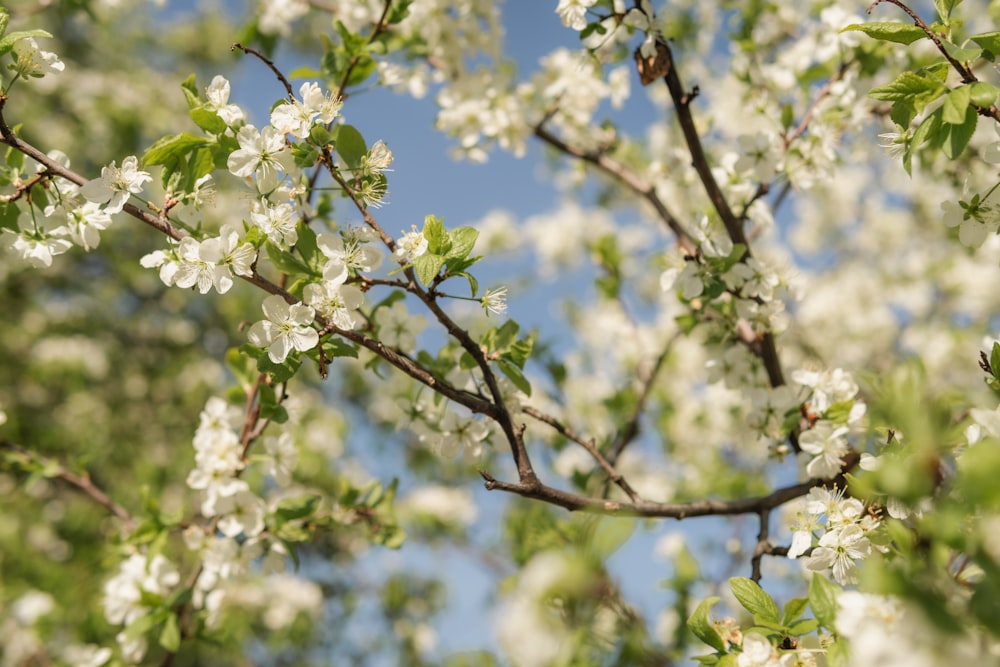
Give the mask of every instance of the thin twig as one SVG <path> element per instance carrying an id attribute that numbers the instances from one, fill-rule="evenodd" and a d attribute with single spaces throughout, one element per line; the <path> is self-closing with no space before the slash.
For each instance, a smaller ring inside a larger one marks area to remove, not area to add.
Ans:
<path id="1" fill-rule="evenodd" d="M 584 448 L 595 460 L 613 482 L 622 489 L 632 502 L 637 502 L 639 498 L 636 492 L 625 479 L 605 457 L 599 451 L 592 440 L 588 440 L 579 435 L 571 428 L 553 417 L 530 406 L 524 406 L 522 409 L 524 413 L 549 426 L 568 439 Z"/>
<path id="2" fill-rule="evenodd" d="M 27 457 L 36 463 L 42 465 L 56 464 L 57 468 L 53 477 L 62 481 L 78 490 L 121 520 L 127 532 L 131 532 L 134 528 L 134 522 L 130 514 L 125 508 L 114 501 L 101 489 L 94 484 L 87 472 L 78 475 L 69 471 L 60 464 L 51 459 L 39 455 L 23 447 L 6 440 L 0 440 L 0 449 L 7 449 Z"/>
<path id="3" fill-rule="evenodd" d="M 685 503 L 661 503 L 643 500 L 629 503 L 590 497 L 564 491 L 550 487 L 536 480 L 532 483 L 511 483 L 498 480 L 485 470 L 480 471 L 487 490 L 499 490 L 548 503 L 572 511 L 579 511 L 616 516 L 628 516 L 683 519 L 704 516 L 728 516 L 757 513 L 778 507 L 794 499 L 805 495 L 815 487 L 847 484 L 843 475 L 854 469 L 861 458 L 857 455 L 846 457 L 839 475 L 831 479 L 814 479 L 778 489 L 767 495 L 726 501 L 714 500 L 704 500 Z"/>
<path id="4" fill-rule="evenodd" d="M 647 201 L 654 209 L 659 217 L 676 237 L 678 244 L 686 256 L 694 256 L 697 252 L 696 245 L 673 214 L 668 209 L 656 192 L 655 186 L 645 181 L 624 165 L 610 157 L 605 152 L 591 152 L 569 144 L 547 130 L 542 123 L 534 127 L 534 133 L 538 138 L 564 153 L 594 165 L 607 174 L 613 177 Z"/>
<path id="5" fill-rule="evenodd" d="M 256 57 L 268 66 L 285 89 L 289 100 L 294 102 L 294 92 L 290 83 L 274 62 L 265 56 L 259 51 L 250 47 L 244 46 L 238 43 L 234 43 L 231 47 L 231 51 L 241 50 L 245 53 Z"/>
<path id="6" fill-rule="evenodd" d="M 674 344 L 680 337 L 680 332 L 676 332 L 667 342 L 662 351 L 645 377 L 641 378 L 642 389 L 631 414 L 624 428 L 619 431 L 609 449 L 608 460 L 611 465 L 616 465 L 619 458 L 626 447 L 639 434 L 639 423 L 652 389 L 667 357 Z"/>

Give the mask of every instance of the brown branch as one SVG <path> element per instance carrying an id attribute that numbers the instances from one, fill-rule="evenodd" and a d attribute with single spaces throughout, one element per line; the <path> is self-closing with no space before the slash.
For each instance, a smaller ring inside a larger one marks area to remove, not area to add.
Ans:
<path id="1" fill-rule="evenodd" d="M 603 455 L 599 451 L 592 440 L 587 440 L 578 434 L 572 429 L 553 417 L 530 406 L 524 406 L 522 409 L 524 413 L 552 427 L 556 432 L 584 448 L 597 462 L 611 480 L 622 489 L 633 503 L 640 500 L 636 492 L 625 479 Z"/>
<path id="2" fill-rule="evenodd" d="M 657 40 L 657 49 L 666 53 L 667 62 L 672 63 L 663 77 L 675 106 L 679 123 L 691 156 L 693 166 L 701 181 L 712 204 L 723 223 L 731 240 L 746 247 L 746 251 L 741 261 L 745 261 L 752 256 L 750 247 L 743 228 L 743 221 L 734 214 L 719 186 L 712 172 L 691 112 L 691 103 L 697 94 L 697 87 L 690 93 L 685 91 L 681 82 L 676 64 L 666 42 L 662 40 Z M 772 333 L 768 332 L 761 337 L 759 355 L 763 362 L 768 375 L 769 383 L 773 388 L 786 384 Z"/>
<path id="3" fill-rule="evenodd" d="M 412 267 L 408 266 L 402 270 L 410 282 L 405 289 L 421 300 L 445 329 L 475 361 L 482 374 L 493 401 L 491 402 L 475 397 L 479 407 L 473 407 L 467 403 L 462 403 L 477 412 L 488 415 L 499 424 L 510 446 L 521 483 L 533 483 L 537 481 L 523 438 L 523 428 L 516 427 L 504 401 L 496 376 L 482 347 L 439 306 L 436 295 L 421 287 Z M 387 234 L 352 187 L 332 165 L 329 169 L 331 175 L 353 202 L 367 225 L 377 232 L 390 252 L 394 252 L 396 248 L 395 240 Z M 378 345 L 385 348 L 379 341 L 371 341 Z"/>
<path id="4" fill-rule="evenodd" d="M 678 122 L 692 158 L 692 164 L 701 181 L 712 204 L 723 223 L 732 241 L 747 246 L 747 257 L 750 252 L 742 224 L 733 212 L 713 175 L 691 112 L 691 104 L 697 95 L 697 87 L 690 93 L 684 90 L 673 56 L 666 41 L 659 39 L 656 45 L 658 51 L 665 50 L 668 62 L 672 63 L 664 78 L 676 110 Z"/>
<path id="5" fill-rule="evenodd" d="M 677 219 L 672 214 L 656 192 L 655 186 L 645 181 L 627 167 L 604 153 L 588 151 L 569 144 L 547 130 L 542 123 L 534 127 L 534 133 L 538 138 L 562 152 L 591 164 L 619 181 L 650 204 L 656 212 L 658 217 L 662 220 L 676 237 L 678 243 L 685 255 L 694 256 L 697 252 L 696 245 Z"/>
<path id="6" fill-rule="evenodd" d="M 802 135 L 807 129 L 820 103 L 830 94 L 833 84 L 842 79 L 852 64 L 853 66 L 853 61 L 846 61 L 840 64 L 838 69 L 822 87 L 818 92 L 803 116 L 802 120 L 791 133 L 782 138 L 786 150 L 794 140 Z"/>
<path id="7" fill-rule="evenodd" d="M 756 582 L 759 582 L 761 578 L 761 564 L 764 553 L 770 553 L 771 546 L 769 540 L 769 535 L 770 509 L 763 509 L 758 514 L 760 525 L 756 546 L 751 561 L 751 579 Z"/>
<path id="8" fill-rule="evenodd" d="M 876 0 L 867 8 L 866 13 L 870 14 L 875 7 L 883 2 L 888 2 L 895 5 L 904 11 L 934 44 L 937 49 L 948 61 L 962 77 L 964 83 L 972 83 L 978 80 L 970 70 L 952 57 L 944 46 L 939 37 L 923 20 L 917 13 L 904 3 L 899 0 Z"/>
<path id="9" fill-rule="evenodd" d="M 831 479 L 814 479 L 777 489 L 767 495 L 726 501 L 716 500 L 704 500 L 685 503 L 661 503 L 648 501 L 622 502 L 590 497 L 564 491 L 550 487 L 537 480 L 533 483 L 511 483 L 498 480 L 485 470 L 480 471 L 487 490 L 499 490 L 562 507 L 568 510 L 616 516 L 683 519 L 704 516 L 730 516 L 746 514 L 758 514 L 778 507 L 794 499 L 805 495 L 814 487 L 845 484 L 843 475 L 853 469 L 860 458 L 855 455 L 846 458 L 839 475 Z"/>
<path id="10" fill-rule="evenodd" d="M 57 467 L 55 474 L 51 476 L 75 488 L 122 521 L 127 531 L 131 532 L 134 528 L 134 522 L 130 514 L 127 510 L 112 499 L 101 489 L 94 484 L 87 471 L 80 475 L 70 472 L 64 468 L 62 464 L 56 463 Z M 54 460 L 39 455 L 23 447 L 6 440 L 0 440 L 0 449 L 7 449 L 27 457 L 36 463 L 44 466 L 54 462 Z"/>
<path id="11" fill-rule="evenodd" d="M 680 332 L 676 332 L 668 341 L 645 378 L 641 378 L 642 388 L 640 395 L 624 428 L 619 431 L 611 445 L 608 456 L 608 460 L 611 465 L 615 465 L 624 450 L 639 433 L 639 422 L 656 379 L 674 343 L 680 336 Z"/>
<path id="12" fill-rule="evenodd" d="M 265 56 L 259 50 L 244 46 L 238 43 L 234 43 L 231 47 L 231 51 L 235 51 L 239 50 L 245 53 L 256 57 L 268 66 L 285 89 L 288 97 L 290 101 L 294 101 L 294 92 L 290 83 L 274 62 Z"/>

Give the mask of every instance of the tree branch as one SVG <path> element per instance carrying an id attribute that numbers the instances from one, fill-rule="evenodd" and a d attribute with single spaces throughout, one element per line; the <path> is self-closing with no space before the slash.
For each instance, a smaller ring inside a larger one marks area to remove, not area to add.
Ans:
<path id="1" fill-rule="evenodd" d="M 794 499 L 805 495 L 814 487 L 846 484 L 844 475 L 855 467 L 860 459 L 859 455 L 853 454 L 845 458 L 840 474 L 830 479 L 813 479 L 790 486 L 779 488 L 767 495 L 727 501 L 705 500 L 686 503 L 660 503 L 648 501 L 622 502 L 590 497 L 564 491 L 550 487 L 538 481 L 534 483 L 509 483 L 498 480 L 485 470 L 480 471 L 487 490 L 499 490 L 538 500 L 573 511 L 579 511 L 616 516 L 628 516 L 683 519 L 704 516 L 729 516 L 764 512 L 780 506 Z"/>
<path id="2" fill-rule="evenodd" d="M 49 458 L 41 456 L 27 449 L 6 440 L 0 440 L 0 449 L 6 449 L 22 455 L 39 465 L 46 467 L 55 462 L 56 468 L 55 473 L 45 475 L 62 481 L 78 490 L 122 521 L 127 532 L 131 532 L 134 528 L 134 522 L 129 512 L 123 507 L 110 498 L 107 494 L 93 483 L 88 473 L 85 472 L 81 475 L 74 474 L 65 469 L 62 465 Z"/>
<path id="3" fill-rule="evenodd" d="M 566 154 L 580 159 L 595 166 L 602 171 L 616 179 L 648 202 L 675 236 L 678 244 L 686 255 L 693 256 L 698 252 L 695 243 L 659 197 L 653 185 L 646 182 L 624 165 L 611 158 L 604 152 L 590 152 L 569 144 L 547 130 L 542 123 L 534 127 L 534 134 L 541 140 Z"/>
<path id="4" fill-rule="evenodd" d="M 584 448 L 597 462 L 611 480 L 623 490 L 632 502 L 636 502 L 640 499 L 637 494 L 624 478 L 604 456 L 599 451 L 592 440 L 587 440 L 579 435 L 572 429 L 553 417 L 530 406 L 522 407 L 524 413 L 550 426 L 563 436 Z"/>

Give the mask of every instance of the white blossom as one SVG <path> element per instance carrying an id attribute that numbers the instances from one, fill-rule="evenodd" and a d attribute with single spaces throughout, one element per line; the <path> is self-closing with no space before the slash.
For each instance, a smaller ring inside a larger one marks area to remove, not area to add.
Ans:
<path id="1" fill-rule="evenodd" d="M 259 131 L 252 125 L 245 125 L 236 133 L 240 148 L 228 156 L 228 169 L 235 175 L 244 178 L 255 176 L 258 190 L 263 193 L 268 193 L 275 189 L 283 174 L 291 172 L 294 167 L 292 155 L 286 148 L 284 135 L 270 125 Z"/>
<path id="2" fill-rule="evenodd" d="M 271 295 L 264 300 L 262 307 L 267 319 L 254 323 L 248 332 L 248 340 L 255 346 L 268 348 L 268 357 L 275 363 L 282 363 L 293 350 L 304 352 L 317 346 L 319 338 L 317 332 L 311 325 L 316 314 L 312 307 L 299 303 L 289 305 L 280 295 Z"/>
<path id="3" fill-rule="evenodd" d="M 129 156 L 123 159 L 120 169 L 113 160 L 110 165 L 103 167 L 101 177 L 87 182 L 80 187 L 81 194 L 89 201 L 101 204 L 106 204 L 105 209 L 107 213 L 111 214 L 120 212 L 131 195 L 141 193 L 144 183 L 152 180 L 152 176 L 147 172 L 138 169 L 138 159 L 134 156 Z"/>

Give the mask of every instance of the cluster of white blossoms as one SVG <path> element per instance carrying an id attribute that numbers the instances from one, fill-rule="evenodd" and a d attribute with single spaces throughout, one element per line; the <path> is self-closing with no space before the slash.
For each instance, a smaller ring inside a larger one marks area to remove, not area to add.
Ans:
<path id="1" fill-rule="evenodd" d="M 203 493 L 201 511 L 203 516 L 215 520 L 213 534 L 208 534 L 202 526 L 194 525 L 185 530 L 184 536 L 187 547 L 201 556 L 202 568 L 195 586 L 196 595 L 195 604 L 208 612 L 210 625 L 217 617 L 223 595 L 220 583 L 248 572 L 251 563 L 264 556 L 264 569 L 268 571 L 284 571 L 287 550 L 276 541 L 263 553 L 267 544 L 262 535 L 268 510 L 266 501 L 253 492 L 248 483 L 240 478 L 247 464 L 239 433 L 242 422 L 241 411 L 216 396 L 207 401 L 193 440 L 196 467 L 188 474 L 187 486 Z M 288 486 L 298 459 L 298 453 L 290 434 L 283 433 L 264 439 L 265 452 L 256 457 L 279 489 Z"/>
<path id="2" fill-rule="evenodd" d="M 234 276 L 253 276 L 253 265 L 257 258 L 257 252 L 252 244 L 244 242 L 238 226 L 229 222 L 221 227 L 220 236 L 207 238 L 200 241 L 191 236 L 183 237 L 179 243 L 168 250 L 157 250 L 141 258 L 140 263 L 144 268 L 159 268 L 159 275 L 164 284 L 185 288 L 196 288 L 204 295 L 214 287 L 219 294 L 227 293 L 234 283 Z"/>
<path id="3" fill-rule="evenodd" d="M 4 229 L 4 239 L 11 250 L 34 267 L 50 267 L 54 256 L 65 253 L 75 244 L 89 252 L 100 245 L 100 233 L 112 224 L 111 212 L 97 202 L 86 200 L 80 186 L 61 178 L 54 178 L 50 191 L 51 201 L 43 211 L 43 218 L 26 219 L 19 217 L 19 232 Z M 69 168 L 69 158 L 60 151 L 51 151 L 47 156 L 61 166 Z M 40 172 L 44 169 L 39 165 L 36 172 Z"/>
<path id="4" fill-rule="evenodd" d="M 806 474 L 812 478 L 830 478 L 840 471 L 843 457 L 848 451 L 847 434 L 862 428 L 862 421 L 867 409 L 865 403 L 857 399 L 858 387 L 850 374 L 842 369 L 837 368 L 818 372 L 799 369 L 792 373 L 792 379 L 803 387 L 808 388 L 809 393 L 804 405 L 807 413 L 812 420 L 812 427 L 800 434 L 799 441 L 804 457 Z M 841 408 L 840 414 L 831 414 L 831 408 Z"/>
<path id="5" fill-rule="evenodd" d="M 836 632 L 848 641 L 851 665 L 859 667 L 949 667 L 953 665 L 994 664 L 999 646 L 994 639 L 985 639 L 981 636 L 946 634 L 917 606 L 898 597 L 845 590 L 837 595 Z"/>
<path id="6" fill-rule="evenodd" d="M 104 602 L 105 618 L 114 625 L 122 625 L 126 628 L 116 636 L 122 653 L 128 662 L 139 663 L 147 651 L 147 642 L 142 633 L 129 633 L 128 627 L 144 618 L 151 609 L 149 600 L 165 598 L 180 581 L 180 576 L 175 566 L 161 554 L 149 555 L 135 552 L 122 562 L 118 573 L 104 584 Z"/>
<path id="7" fill-rule="evenodd" d="M 468 460 L 474 462 L 479 461 L 483 454 L 483 447 L 490 434 L 490 430 L 484 421 L 474 419 L 469 416 L 460 415 L 454 410 L 435 411 L 431 410 L 422 410 L 419 419 L 414 419 L 409 426 L 411 431 L 416 434 L 420 441 L 436 453 L 446 458 L 453 458 L 461 454 Z"/>
<path id="8" fill-rule="evenodd" d="M 793 524 L 793 535 L 788 557 L 794 559 L 813 549 L 803 562 L 809 570 L 820 572 L 831 571 L 834 579 L 842 585 L 856 583 L 853 572 L 858 562 L 870 556 L 874 547 L 870 537 L 871 533 L 880 527 L 880 520 L 867 511 L 865 505 L 858 499 L 845 496 L 842 490 L 814 487 L 803 500 L 804 509 L 798 512 Z M 825 530 L 817 544 L 813 546 L 816 532 Z"/>
<path id="9" fill-rule="evenodd" d="M 263 531 L 266 507 L 264 501 L 254 494 L 247 483 L 239 477 L 245 467 L 244 446 L 240 439 L 240 427 L 243 419 L 240 411 L 219 398 L 214 397 L 209 399 L 200 417 L 200 423 L 193 440 L 196 466 L 187 477 L 187 486 L 203 492 L 201 511 L 204 517 L 219 517 L 217 527 L 222 534 L 228 537 L 244 536 L 255 537 Z"/>

